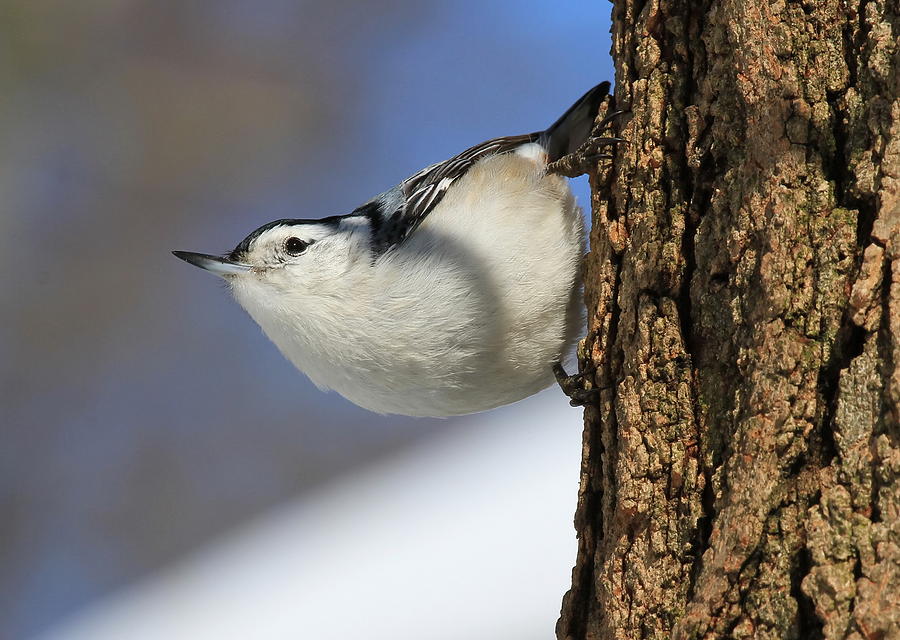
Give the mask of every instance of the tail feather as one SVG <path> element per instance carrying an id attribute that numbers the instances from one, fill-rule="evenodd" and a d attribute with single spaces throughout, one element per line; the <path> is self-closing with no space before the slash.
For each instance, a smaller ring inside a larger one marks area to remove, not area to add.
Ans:
<path id="1" fill-rule="evenodd" d="M 609 93 L 610 85 L 609 81 L 604 81 L 591 89 L 577 101 L 554 123 L 541 134 L 541 143 L 547 151 L 549 162 L 554 162 L 580 148 L 587 140 L 591 133 L 600 105 Z"/>

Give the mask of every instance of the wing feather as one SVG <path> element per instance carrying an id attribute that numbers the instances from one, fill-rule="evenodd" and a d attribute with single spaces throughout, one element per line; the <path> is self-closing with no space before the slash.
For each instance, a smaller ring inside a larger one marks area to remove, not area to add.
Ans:
<path id="1" fill-rule="evenodd" d="M 541 134 L 533 133 L 524 135 L 495 138 L 476 145 L 445 161 L 428 166 L 400 183 L 398 187 L 402 196 L 397 203 L 394 198 L 383 197 L 374 201 L 381 205 L 376 212 L 382 218 L 373 226 L 375 247 L 382 252 L 399 244 L 408 237 L 435 208 L 455 182 L 464 175 L 477 161 L 490 156 L 510 152 L 521 146 L 538 140 Z"/>

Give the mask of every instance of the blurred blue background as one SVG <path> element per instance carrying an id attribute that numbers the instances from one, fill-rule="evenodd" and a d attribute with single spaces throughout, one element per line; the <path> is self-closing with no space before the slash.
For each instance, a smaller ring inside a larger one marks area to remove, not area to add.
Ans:
<path id="1" fill-rule="evenodd" d="M 612 75 L 608 37 L 610 4 L 591 2 L 428 2 L 408 0 L 308 2 L 281 0 L 0 0 L 0 238 L 0 421 L 0 638 L 30 638 L 119 590 L 174 565 L 240 526 L 356 471 L 438 436 L 503 419 L 504 411 L 444 421 L 379 417 L 317 390 L 288 364 L 213 278 L 171 257 L 172 248 L 217 253 L 231 248 L 249 231 L 270 219 L 341 214 L 422 167 L 490 137 L 528 132 L 546 127 L 588 88 Z M 579 416 L 557 392 L 532 400 L 558 407 L 560 435 L 577 448 Z M 575 510 L 578 450 L 574 450 L 571 487 L 565 511 Z M 584 179 L 575 185 L 581 202 L 587 203 Z M 458 460 L 459 475 L 467 474 L 466 459 Z"/>

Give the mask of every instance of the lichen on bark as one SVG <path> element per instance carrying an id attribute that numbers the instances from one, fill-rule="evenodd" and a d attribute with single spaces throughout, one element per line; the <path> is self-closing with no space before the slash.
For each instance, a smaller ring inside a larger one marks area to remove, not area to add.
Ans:
<path id="1" fill-rule="evenodd" d="M 585 409 L 584 453 L 576 523 L 580 551 L 557 628 L 558 638 L 900 638 L 900 309 L 900 7 L 896 2 L 817 0 L 766 3 L 621 0 L 613 5 L 613 53 L 617 74 L 616 106 L 631 109 L 621 134 L 630 142 L 620 147 L 612 167 L 592 176 L 593 224 L 585 273 L 588 331 L 580 353 L 583 369 L 601 393 L 599 402 Z"/>

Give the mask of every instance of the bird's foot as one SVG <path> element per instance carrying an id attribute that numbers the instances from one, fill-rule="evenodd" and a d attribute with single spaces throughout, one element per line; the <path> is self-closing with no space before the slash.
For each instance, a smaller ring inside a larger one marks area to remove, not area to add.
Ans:
<path id="1" fill-rule="evenodd" d="M 627 142 L 623 138 L 612 136 L 590 137 L 580 148 L 548 164 L 547 169 L 548 173 L 553 173 L 572 178 L 588 173 L 595 169 L 597 162 L 602 159 L 611 159 L 614 155 L 602 151 L 621 142 Z M 609 114 L 595 127 L 594 131 L 603 132 L 610 128 L 613 120 L 631 112 L 619 110 Z"/>
<path id="2" fill-rule="evenodd" d="M 567 374 L 561 363 L 557 362 L 552 365 L 552 369 L 558 383 L 564 394 L 569 397 L 571 406 L 584 406 L 590 404 L 596 404 L 600 396 L 600 389 L 595 388 L 586 390 L 585 385 L 586 379 L 584 373 L 579 373 L 572 375 Z"/>

